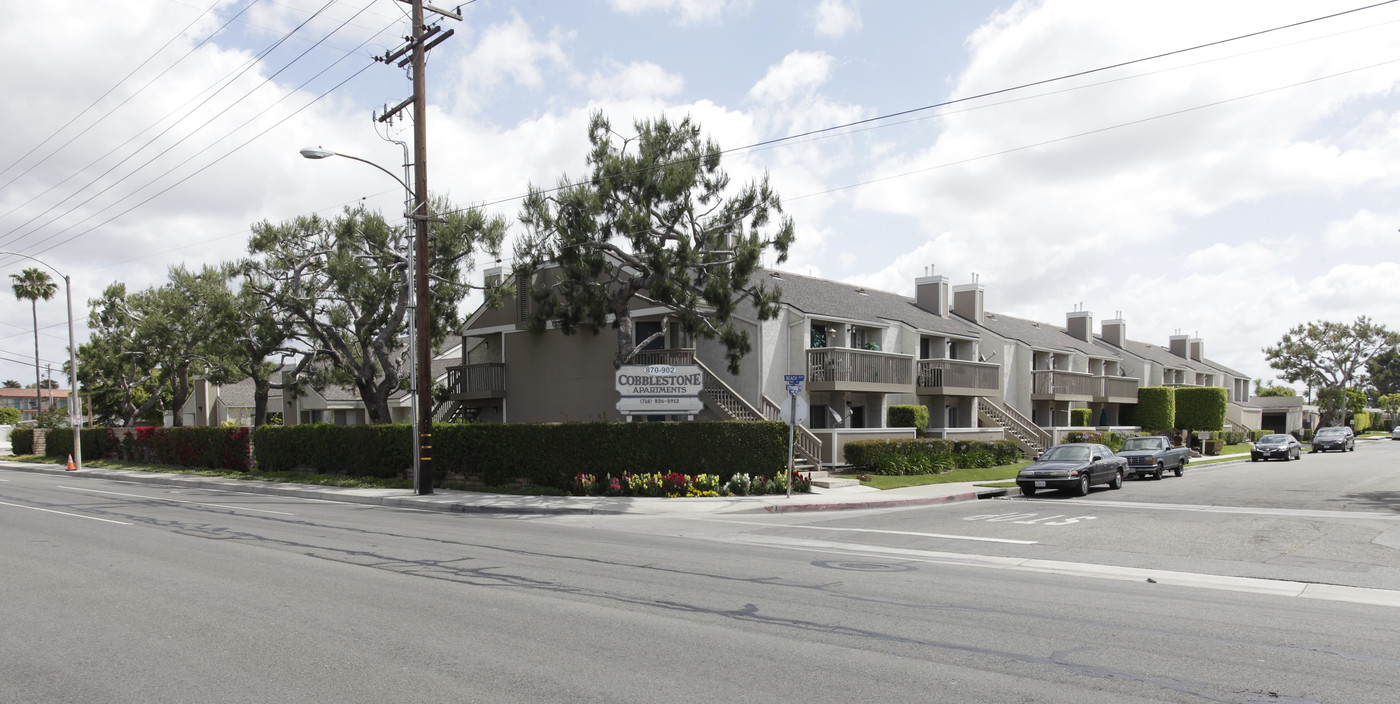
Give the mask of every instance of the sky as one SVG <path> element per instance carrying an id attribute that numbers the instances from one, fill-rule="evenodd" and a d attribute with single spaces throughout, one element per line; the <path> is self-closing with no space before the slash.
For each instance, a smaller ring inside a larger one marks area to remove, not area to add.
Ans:
<path id="1" fill-rule="evenodd" d="M 692 117 L 726 152 L 723 163 L 737 185 L 767 175 L 796 225 L 797 239 L 781 269 L 911 295 L 915 279 L 931 271 L 959 284 L 981 282 L 988 310 L 1063 325 L 1068 311 L 1091 310 L 1097 324 L 1121 315 L 1130 338 L 1162 345 L 1175 333 L 1204 339 L 1207 357 L 1255 378 L 1274 379 L 1261 350 L 1300 322 L 1367 317 L 1400 329 L 1400 73 L 1400 2 L 1343 0 L 1127 3 L 1116 0 L 898 2 L 871 0 L 476 0 L 439 25 L 455 33 L 431 51 L 428 67 L 429 189 L 515 220 L 526 189 L 586 174 L 587 121 L 601 111 L 622 134 L 641 119 Z M 194 268 L 244 257 L 250 226 L 363 203 L 393 219 L 402 212 L 404 190 L 381 171 L 346 159 L 305 160 L 297 150 L 315 145 L 366 159 L 400 175 L 412 123 L 373 119 L 412 94 L 406 71 L 374 60 L 401 44 L 410 6 L 395 0 L 122 0 L 64 14 L 45 3 L 0 3 L 0 113 L 0 249 L 43 260 L 0 254 L 0 274 L 37 266 L 70 276 L 79 344 L 87 338 L 87 302 L 118 280 L 132 290 L 160 285 L 174 264 Z M 0 298 L 0 378 L 34 383 L 32 307 L 6 291 Z M 56 298 L 37 303 L 40 363 L 57 371 L 68 356 L 62 281 Z"/>

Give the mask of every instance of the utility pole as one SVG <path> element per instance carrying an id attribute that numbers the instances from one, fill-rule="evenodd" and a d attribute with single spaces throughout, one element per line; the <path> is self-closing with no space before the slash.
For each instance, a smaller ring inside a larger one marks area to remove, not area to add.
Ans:
<path id="1" fill-rule="evenodd" d="M 413 95 L 376 119 L 383 123 L 410 104 L 413 108 L 414 134 L 414 203 L 410 216 L 414 223 L 412 304 L 415 328 L 410 353 L 415 362 L 411 391 L 417 399 L 415 426 L 417 454 L 415 465 L 414 487 L 416 495 L 432 494 L 432 449 L 431 296 L 428 279 L 429 252 L 428 222 L 435 219 L 429 211 L 427 177 L 426 73 L 426 52 L 452 35 L 454 31 L 441 32 L 439 27 L 425 27 L 424 9 L 460 21 L 461 14 L 427 5 L 421 0 L 398 0 L 412 6 L 412 33 L 406 46 L 376 59 L 388 64 L 411 52 L 411 56 L 399 62 L 398 67 L 412 64 Z"/>

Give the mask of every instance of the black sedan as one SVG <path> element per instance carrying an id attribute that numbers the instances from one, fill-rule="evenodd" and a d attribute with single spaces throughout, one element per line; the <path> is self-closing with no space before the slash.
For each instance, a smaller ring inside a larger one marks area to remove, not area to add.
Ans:
<path id="1" fill-rule="evenodd" d="M 1127 469 L 1127 459 L 1118 456 L 1106 446 L 1088 443 L 1055 445 L 1036 458 L 1036 462 L 1022 469 L 1018 474 L 1016 481 L 1023 495 L 1032 497 L 1039 489 L 1055 489 L 1068 490 L 1080 496 L 1088 495 L 1091 485 L 1106 484 L 1112 489 L 1121 489 Z"/>
<path id="2" fill-rule="evenodd" d="M 1256 442 L 1251 450 L 1251 461 L 1257 462 L 1261 460 L 1275 459 L 1294 460 L 1301 458 L 1301 444 L 1293 435 L 1283 434 L 1274 434 L 1265 436 Z"/>
<path id="3" fill-rule="evenodd" d="M 1325 429 L 1318 432 L 1314 437 L 1311 447 L 1311 452 L 1334 451 L 1354 451 L 1355 443 L 1353 435 L 1340 429 Z"/>

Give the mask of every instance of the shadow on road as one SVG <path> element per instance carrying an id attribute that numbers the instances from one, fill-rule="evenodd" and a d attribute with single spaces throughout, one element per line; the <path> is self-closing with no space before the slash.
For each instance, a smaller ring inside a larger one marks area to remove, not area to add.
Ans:
<path id="1" fill-rule="evenodd" d="M 1385 510 L 1400 513 L 1400 491 L 1375 491 L 1344 494 L 1334 500 L 1354 506 L 1362 506 L 1374 509 Z"/>

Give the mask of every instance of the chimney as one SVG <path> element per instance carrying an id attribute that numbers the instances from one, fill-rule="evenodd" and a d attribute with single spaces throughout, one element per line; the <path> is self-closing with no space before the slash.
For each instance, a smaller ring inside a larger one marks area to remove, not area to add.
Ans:
<path id="1" fill-rule="evenodd" d="M 1102 325 L 1102 336 L 1105 341 L 1114 346 L 1120 348 L 1124 348 L 1126 341 L 1126 325 L 1123 319 L 1120 317 L 1110 320 L 1104 321 Z"/>
<path id="2" fill-rule="evenodd" d="M 504 268 L 498 266 L 486 269 L 484 273 L 484 280 L 487 285 L 496 284 L 500 283 L 504 277 Z"/>
<path id="3" fill-rule="evenodd" d="M 915 279 L 916 293 L 916 304 L 920 307 L 947 319 L 949 312 L 949 298 L 950 284 L 946 277 L 939 275 L 926 275 Z"/>
<path id="4" fill-rule="evenodd" d="M 1188 358 L 1188 336 L 1184 335 L 1174 335 L 1169 337 L 1169 351 L 1175 355 L 1184 358 Z"/>
<path id="5" fill-rule="evenodd" d="M 984 317 L 984 290 L 981 283 L 972 283 L 953 287 L 952 312 L 964 318 L 979 324 L 983 323 Z"/>
<path id="6" fill-rule="evenodd" d="M 1074 311 L 1067 313 L 1067 330 L 1070 335 L 1084 342 L 1092 342 L 1092 313 L 1088 311 Z"/>
<path id="7" fill-rule="evenodd" d="M 1204 362 L 1205 360 L 1203 339 L 1199 338 L 1192 338 L 1187 341 L 1188 347 L 1188 354 L 1189 358 L 1198 362 Z"/>

